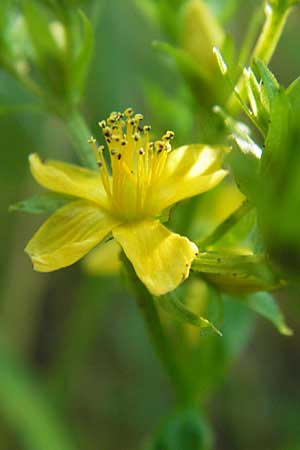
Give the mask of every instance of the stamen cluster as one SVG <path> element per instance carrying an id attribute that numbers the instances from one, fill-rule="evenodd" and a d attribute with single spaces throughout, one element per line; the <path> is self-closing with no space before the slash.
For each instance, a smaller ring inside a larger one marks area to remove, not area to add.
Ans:
<path id="1" fill-rule="evenodd" d="M 171 150 L 170 140 L 174 137 L 173 131 L 167 131 L 160 140 L 150 141 L 149 133 L 151 129 L 150 125 L 141 126 L 140 122 L 144 119 L 142 114 L 133 114 L 132 108 L 128 108 L 123 112 L 112 112 L 107 119 L 98 123 L 100 127 L 107 145 L 108 153 L 105 146 L 97 147 L 95 138 L 91 138 L 89 141 L 96 158 L 102 182 L 112 210 L 114 214 L 129 220 L 156 215 L 152 187 L 157 184 L 164 170 L 168 155 Z"/>

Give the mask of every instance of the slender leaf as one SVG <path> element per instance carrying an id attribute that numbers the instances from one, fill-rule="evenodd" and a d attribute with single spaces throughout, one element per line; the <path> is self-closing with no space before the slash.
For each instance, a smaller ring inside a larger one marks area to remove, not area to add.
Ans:
<path id="1" fill-rule="evenodd" d="M 292 335 L 293 331 L 286 325 L 285 320 L 280 308 L 275 299 L 270 293 L 264 292 L 261 292 L 250 295 L 247 299 L 246 302 L 248 306 L 258 314 L 272 322 L 281 334 L 288 336 Z"/>
<path id="2" fill-rule="evenodd" d="M 38 194 L 10 206 L 10 211 L 17 211 L 35 214 L 48 213 L 52 213 L 59 208 L 63 206 L 69 202 L 74 199 L 74 197 L 55 193 L 49 192 L 46 193 Z"/>
<path id="3" fill-rule="evenodd" d="M 204 331 L 212 331 L 218 335 L 222 336 L 221 330 L 219 330 L 207 319 L 197 315 L 188 309 L 186 307 L 179 299 L 174 292 L 162 296 L 155 299 L 161 308 L 170 314 L 171 314 L 180 322 L 189 324 L 198 327 Z"/>

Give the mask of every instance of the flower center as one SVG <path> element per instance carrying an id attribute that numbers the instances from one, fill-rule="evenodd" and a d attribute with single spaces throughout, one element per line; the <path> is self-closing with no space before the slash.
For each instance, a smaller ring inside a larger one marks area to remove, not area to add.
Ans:
<path id="1" fill-rule="evenodd" d="M 159 205 L 155 204 L 155 186 L 163 175 L 164 170 L 168 155 L 171 150 L 170 140 L 174 137 L 173 131 L 167 131 L 160 140 L 150 141 L 149 133 L 151 128 L 148 124 L 141 128 L 140 122 L 144 119 L 141 114 L 133 114 L 132 108 L 127 108 L 123 113 L 117 112 L 112 112 L 106 121 L 104 120 L 99 123 L 106 141 L 107 149 L 103 146 L 97 147 L 95 138 L 91 138 L 89 142 L 96 157 L 102 182 L 108 198 L 113 214 L 126 220 L 133 220 L 156 215 L 160 212 Z"/>

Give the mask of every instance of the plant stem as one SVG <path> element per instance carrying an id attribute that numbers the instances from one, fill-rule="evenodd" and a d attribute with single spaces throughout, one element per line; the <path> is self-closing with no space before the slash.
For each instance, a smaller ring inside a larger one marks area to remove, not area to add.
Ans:
<path id="1" fill-rule="evenodd" d="M 267 2 L 265 6 L 265 16 L 266 16 L 263 28 L 261 33 L 250 58 L 250 65 L 256 57 L 266 64 L 268 64 L 273 55 L 284 28 L 288 16 L 291 11 L 291 7 L 283 9 L 273 7 Z M 235 94 L 233 93 L 228 100 L 226 109 L 232 114 L 236 113 L 239 109 L 239 105 Z M 244 75 L 242 74 L 237 84 L 237 88 L 240 95 L 243 98 L 245 87 Z"/>
<path id="2" fill-rule="evenodd" d="M 179 365 L 176 355 L 164 331 L 152 296 L 137 277 L 131 264 L 123 253 L 121 258 L 125 268 L 128 279 L 136 300 L 137 304 L 145 323 L 148 332 L 158 355 L 173 385 L 178 403 L 181 405 L 187 405 L 191 403 L 191 391 L 183 370 Z"/>
<path id="3" fill-rule="evenodd" d="M 73 143 L 78 157 L 83 165 L 90 168 L 95 169 L 97 168 L 96 160 L 93 153 L 89 147 L 88 140 L 91 136 L 91 132 L 80 112 L 74 110 L 62 118 L 70 137 Z"/>
<path id="4" fill-rule="evenodd" d="M 208 236 L 199 242 L 197 244 L 200 249 L 204 249 L 208 247 L 214 243 L 218 240 L 244 216 L 252 209 L 252 205 L 246 200 L 245 200 L 238 209 L 237 209 L 223 222 Z"/>

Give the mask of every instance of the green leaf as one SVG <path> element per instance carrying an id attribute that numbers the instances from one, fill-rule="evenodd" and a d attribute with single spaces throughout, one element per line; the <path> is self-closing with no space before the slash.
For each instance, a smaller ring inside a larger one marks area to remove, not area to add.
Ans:
<path id="1" fill-rule="evenodd" d="M 276 301 L 273 296 L 269 293 L 265 292 L 260 292 L 251 295 L 247 297 L 246 302 L 248 306 L 258 314 L 272 322 L 281 334 L 288 336 L 292 335 L 293 331 L 286 325 L 284 317 Z"/>
<path id="2" fill-rule="evenodd" d="M 258 76 L 263 84 L 263 89 L 266 94 L 266 99 L 268 102 L 268 107 L 270 108 L 274 99 L 279 91 L 280 86 L 277 80 L 274 75 L 270 70 L 263 62 L 256 58 L 253 64 L 254 71 Z"/>
<path id="3" fill-rule="evenodd" d="M 76 96 L 79 97 L 82 93 L 84 86 L 92 54 L 94 42 L 94 38 L 93 29 L 89 20 L 83 12 L 79 11 L 80 16 L 82 25 L 82 38 L 81 47 L 76 57 L 71 69 L 70 74 L 70 82 L 71 88 L 76 92 Z"/>
<path id="4" fill-rule="evenodd" d="M 29 450 L 75 450 L 76 448 L 74 443 L 63 423 L 63 419 L 60 415 L 58 411 L 53 408 L 53 399 L 48 398 L 46 394 L 35 375 L 9 354 L 1 342 L 0 345 L 0 370 L 1 376 L 0 391 L 1 399 L 0 410 L 1 416 L 17 433 L 22 439 L 22 448 Z"/>
<path id="5" fill-rule="evenodd" d="M 17 211 L 35 214 L 48 213 L 52 213 L 58 209 L 74 199 L 74 197 L 55 193 L 49 192 L 46 193 L 38 194 L 10 206 L 9 211 Z"/>
<path id="6" fill-rule="evenodd" d="M 207 319 L 195 314 L 186 307 L 180 300 L 174 292 L 172 292 L 163 296 L 155 298 L 158 305 L 165 311 L 170 314 L 176 319 L 180 322 L 192 325 L 198 327 L 205 332 L 212 332 L 222 336 L 221 331 L 216 328 L 214 324 L 213 324 Z"/>
<path id="7" fill-rule="evenodd" d="M 242 140 L 241 138 L 236 138 L 234 147 L 227 158 L 227 160 L 230 166 L 237 185 L 241 192 L 254 204 L 256 203 L 258 181 L 259 179 L 259 159 L 255 156 L 251 150 L 252 146 L 252 142 Z"/>
<path id="8" fill-rule="evenodd" d="M 288 97 L 282 89 L 273 100 L 270 117 L 270 121 L 269 130 L 266 138 L 264 151 L 262 156 L 261 171 L 265 181 L 269 175 L 273 177 L 273 184 L 278 178 L 278 177 L 286 167 L 286 155 L 290 139 L 290 130 L 291 108 Z"/>
<path id="9" fill-rule="evenodd" d="M 65 61 L 62 50 L 57 43 L 53 35 L 49 26 L 49 18 L 43 9 L 34 0 L 28 1 L 23 0 L 22 4 L 27 30 L 33 49 L 33 61 L 39 71 L 39 76 L 51 91 L 58 97 L 65 96 L 66 90 L 65 81 L 65 69 L 64 67 Z"/>
<path id="10" fill-rule="evenodd" d="M 250 138 L 250 130 L 244 123 L 236 121 L 221 108 L 217 105 L 213 110 L 224 119 L 225 124 L 232 134 L 231 137 L 234 142 L 234 147 L 227 157 L 227 161 L 230 165 L 238 187 L 247 198 L 255 204 L 259 177 L 260 163 L 260 159 L 262 152 L 261 148 Z"/>
<path id="11" fill-rule="evenodd" d="M 206 450 L 211 448 L 212 442 L 212 435 L 210 430 L 197 411 L 193 409 L 182 411 L 168 418 L 162 426 L 154 440 L 148 448 L 147 446 L 147 450 Z"/>

